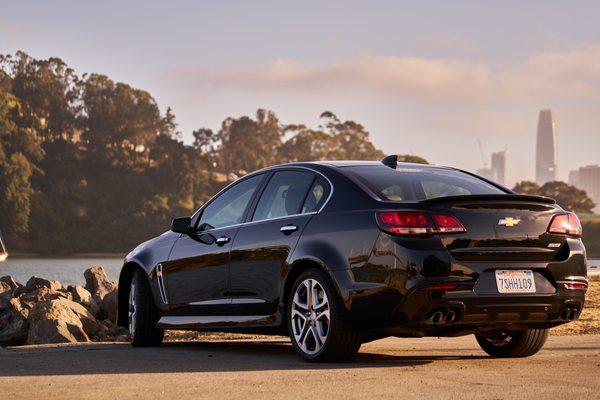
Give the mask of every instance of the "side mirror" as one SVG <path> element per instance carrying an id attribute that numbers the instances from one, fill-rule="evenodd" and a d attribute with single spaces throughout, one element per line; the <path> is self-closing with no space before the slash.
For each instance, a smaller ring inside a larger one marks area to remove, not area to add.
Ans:
<path id="1" fill-rule="evenodd" d="M 172 222 L 171 231 L 172 231 L 176 233 L 188 234 L 190 232 L 191 218 L 189 217 L 182 217 L 178 218 L 175 218 Z"/>

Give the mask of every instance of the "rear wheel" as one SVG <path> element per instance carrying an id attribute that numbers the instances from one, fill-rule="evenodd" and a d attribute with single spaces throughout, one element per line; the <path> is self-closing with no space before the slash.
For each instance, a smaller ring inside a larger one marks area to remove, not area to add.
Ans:
<path id="1" fill-rule="evenodd" d="M 165 331 L 156 327 L 159 317 L 153 299 L 150 287 L 148 281 L 141 270 L 136 270 L 133 275 L 130 286 L 128 310 L 128 324 L 130 339 L 133 346 L 139 347 L 161 346 Z"/>
<path id="2" fill-rule="evenodd" d="M 483 350 L 491 356 L 499 358 L 520 357 L 527 357 L 536 354 L 544 345 L 548 336 L 549 329 L 528 329 L 516 331 L 499 330 L 483 334 L 476 334 L 476 339 Z"/>
<path id="3" fill-rule="evenodd" d="M 296 352 L 306 361 L 317 362 L 335 362 L 347 360 L 358 352 L 361 344 L 358 332 L 351 326 L 347 322 L 343 316 L 343 305 L 329 279 L 321 270 L 312 269 L 303 273 L 296 280 L 288 297 L 288 322 L 289 334 Z"/>

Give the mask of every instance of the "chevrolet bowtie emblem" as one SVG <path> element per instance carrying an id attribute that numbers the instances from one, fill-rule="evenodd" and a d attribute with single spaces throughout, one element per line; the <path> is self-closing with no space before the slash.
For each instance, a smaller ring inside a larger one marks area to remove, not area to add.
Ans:
<path id="1" fill-rule="evenodd" d="M 503 225 L 508 227 L 512 227 L 516 225 L 520 222 L 520 219 L 516 219 L 511 217 L 507 217 L 507 218 L 500 219 L 498 223 L 499 225 Z"/>

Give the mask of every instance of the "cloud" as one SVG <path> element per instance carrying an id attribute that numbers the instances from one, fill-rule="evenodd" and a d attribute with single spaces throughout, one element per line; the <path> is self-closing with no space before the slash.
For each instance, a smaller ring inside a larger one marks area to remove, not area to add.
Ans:
<path id="1" fill-rule="evenodd" d="M 481 101 L 511 100 L 524 101 L 550 96 L 597 96 L 600 92 L 600 45 L 590 45 L 575 51 L 536 54 L 520 62 L 500 65 L 473 60 L 442 58 L 409 57 L 370 54 L 349 58 L 335 59 L 323 64 L 307 64 L 288 58 L 280 59 L 269 65 L 258 67 L 242 66 L 215 71 L 208 71 L 201 69 L 183 69 L 171 71 L 168 76 L 190 88 L 200 89 L 208 87 L 244 91 L 254 91 L 283 92 L 294 91 L 315 93 L 334 90 L 339 91 L 355 90 L 386 94 L 406 98 L 442 101 L 466 100 Z"/>

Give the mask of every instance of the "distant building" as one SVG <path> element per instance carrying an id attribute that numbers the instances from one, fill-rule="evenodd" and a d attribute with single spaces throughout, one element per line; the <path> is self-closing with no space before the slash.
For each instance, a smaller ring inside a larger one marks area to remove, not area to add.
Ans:
<path id="1" fill-rule="evenodd" d="M 506 154 L 505 150 L 500 152 L 492 153 L 491 158 L 491 167 L 489 168 L 485 167 L 476 171 L 477 175 L 481 176 L 485 178 L 493 181 L 502 185 L 505 185 L 506 163 Z"/>
<path id="2" fill-rule="evenodd" d="M 540 186 L 547 182 L 556 180 L 556 141 L 555 126 L 551 110 L 547 109 L 540 111 L 539 115 L 537 133 L 536 160 L 536 181 Z"/>
<path id="3" fill-rule="evenodd" d="M 492 153 L 491 160 L 491 169 L 494 176 L 494 181 L 502 185 L 505 185 L 506 160 L 506 154 L 505 150 L 500 152 Z"/>
<path id="4" fill-rule="evenodd" d="M 577 170 L 571 171 L 569 175 L 569 183 L 581 189 L 585 190 L 587 194 L 596 204 L 595 213 L 600 213 L 600 165 L 591 165 L 589 166 L 581 167 Z"/>

